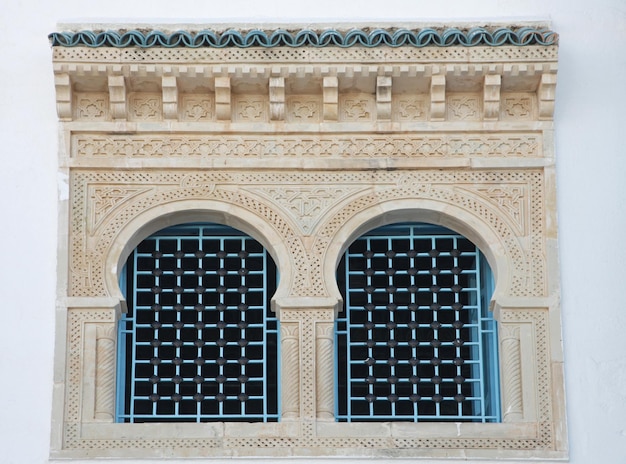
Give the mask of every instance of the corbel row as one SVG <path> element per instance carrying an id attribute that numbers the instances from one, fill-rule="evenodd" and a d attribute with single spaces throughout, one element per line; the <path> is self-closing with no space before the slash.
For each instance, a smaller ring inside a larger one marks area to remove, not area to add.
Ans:
<path id="1" fill-rule="evenodd" d="M 128 80 L 132 78 L 150 78 L 161 91 L 163 120 L 174 120 L 179 119 L 180 77 L 191 77 L 204 81 L 212 78 L 214 89 L 215 117 L 216 121 L 230 121 L 232 117 L 233 90 L 239 78 L 255 79 L 268 85 L 269 121 L 284 121 L 286 113 L 287 79 L 319 76 L 321 81 L 322 121 L 338 121 L 342 79 L 368 78 L 376 85 L 371 91 L 375 100 L 375 120 L 388 121 L 392 119 L 393 86 L 396 79 L 428 79 L 430 84 L 428 99 L 430 121 L 445 121 L 447 116 L 447 97 L 456 90 L 448 84 L 453 80 L 458 86 L 459 79 L 466 80 L 482 87 L 482 121 L 496 121 L 500 118 L 503 83 L 507 82 L 509 89 L 515 79 L 525 79 L 525 83 L 536 82 L 528 93 L 536 93 L 536 119 L 549 120 L 553 117 L 556 80 L 556 67 L 540 63 L 536 65 L 513 64 L 497 65 L 470 65 L 430 66 L 418 65 L 388 66 L 293 66 L 276 68 L 253 66 L 204 67 L 170 66 L 162 67 L 155 65 L 137 66 L 66 66 L 60 65 L 56 67 L 55 82 L 59 117 L 64 120 L 71 120 L 73 115 L 73 84 L 88 76 L 106 80 L 110 118 L 114 120 L 126 120 L 128 112 L 128 95 L 132 90 Z"/>

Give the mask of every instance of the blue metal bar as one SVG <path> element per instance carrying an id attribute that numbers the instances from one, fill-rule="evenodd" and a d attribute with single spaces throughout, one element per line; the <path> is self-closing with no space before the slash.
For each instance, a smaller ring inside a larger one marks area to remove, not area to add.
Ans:
<path id="1" fill-rule="evenodd" d="M 130 261 L 133 271 L 129 292 L 133 304 L 126 322 L 120 322 L 119 345 L 124 345 L 130 340 L 131 354 L 119 349 L 119 373 L 129 371 L 128 389 L 125 393 L 123 376 L 118 377 L 117 421 L 133 422 L 171 420 L 197 421 L 242 419 L 267 421 L 278 420 L 278 370 L 275 350 L 270 353 L 268 344 L 278 345 L 278 321 L 269 312 L 269 296 L 276 290 L 269 288 L 268 270 L 273 269 L 266 251 L 253 239 L 225 226 L 194 224 L 166 229 L 148 238 L 136 248 Z M 269 364 L 274 365 L 271 383 L 269 377 Z"/>
<path id="2" fill-rule="evenodd" d="M 370 420 L 454 420 L 492 422 L 500 420 L 497 374 L 497 343 L 493 343 L 495 324 L 489 312 L 485 310 L 485 300 L 490 297 L 492 289 L 485 287 L 490 280 L 489 269 L 477 248 L 460 235 L 439 227 L 419 224 L 403 224 L 379 228 L 359 238 L 344 254 L 345 310 L 337 321 L 335 336 L 339 360 L 336 378 L 345 377 L 347 398 L 340 397 L 341 386 L 335 385 L 337 420 L 355 421 Z"/>

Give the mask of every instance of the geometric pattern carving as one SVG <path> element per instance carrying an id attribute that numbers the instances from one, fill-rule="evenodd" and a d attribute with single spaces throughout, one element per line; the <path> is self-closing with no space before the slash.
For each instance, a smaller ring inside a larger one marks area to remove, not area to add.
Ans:
<path id="1" fill-rule="evenodd" d="M 408 175 L 401 173 L 372 174 L 360 173 L 329 173 L 277 174 L 225 172 L 201 174 L 202 181 L 190 181 L 191 172 L 177 171 L 166 175 L 145 174 L 138 176 L 129 171 L 106 172 L 100 171 L 90 175 L 84 174 L 75 176 L 73 187 L 79 199 L 81 191 L 92 183 L 113 182 L 116 186 L 112 191 L 119 196 L 127 195 L 124 207 L 105 221 L 103 213 L 92 216 L 99 224 L 91 224 L 89 230 L 101 229 L 98 240 L 85 249 L 88 243 L 82 227 L 86 207 L 76 204 L 72 211 L 73 223 L 78 227 L 73 233 L 70 288 L 72 296 L 105 295 L 103 277 L 104 253 L 120 227 L 134 216 L 136 210 L 187 198 L 213 198 L 242 206 L 253 211 L 274 211 L 274 219 L 290 218 L 289 222 L 296 222 L 305 234 L 315 235 L 315 248 L 309 253 L 294 241 L 295 236 L 289 228 L 284 229 L 286 243 L 293 243 L 294 262 L 301 266 L 302 272 L 295 273 L 298 283 L 292 289 L 294 295 L 310 296 L 319 294 L 326 286 L 319 272 L 321 259 L 332 240 L 331 224 L 335 228 L 356 212 L 353 208 L 372 206 L 385 199 L 413 198 L 416 194 L 425 198 L 433 198 L 454 205 L 463 204 L 465 208 L 484 218 L 510 246 L 511 262 L 516 268 L 512 276 L 511 291 L 514 295 L 544 295 L 543 266 L 542 224 L 535 221 L 531 226 L 531 249 L 525 248 L 514 239 L 519 235 L 489 209 L 466 193 L 471 187 L 478 194 L 488 179 L 492 182 L 496 191 L 506 182 L 525 183 L 531 197 L 531 205 L 541 206 L 541 200 L 532 202 L 534 197 L 543 198 L 541 172 L 524 171 L 496 174 L 485 172 L 451 172 L 423 171 Z M 228 185 L 245 185 L 249 195 L 231 195 Z M 297 184 L 318 185 L 315 189 L 290 187 Z M 102 210 L 107 211 L 115 207 L 114 201 L 108 201 Z M 375 194 L 371 187 L 372 181 L 379 186 Z M 309 212 L 297 221 L 299 211 Z M 341 210 L 332 209 L 337 204 L 345 204 Z M 87 260 L 76 259 L 82 251 Z M 336 190 L 334 196 L 329 193 L 333 185 Z M 138 195 L 150 189 L 152 194 Z M 327 214 L 314 217 L 317 212 Z M 263 195 L 254 192 L 259 188 Z"/>
<path id="2" fill-rule="evenodd" d="M 477 187 L 476 191 L 497 205 L 501 211 L 508 215 L 512 221 L 517 226 L 520 235 L 525 235 L 527 232 L 525 221 L 527 216 L 529 198 L 526 195 L 524 185 L 510 186 L 503 185 L 496 187 L 484 187 L 486 188 Z"/>
<path id="3" fill-rule="evenodd" d="M 239 122 L 256 121 L 266 121 L 268 118 L 268 111 L 269 103 L 266 96 L 262 95 L 234 95 L 234 107 L 235 111 L 234 116 L 234 120 Z"/>
<path id="4" fill-rule="evenodd" d="M 395 95 L 392 101 L 393 113 L 392 119 L 400 121 L 419 121 L 426 120 L 428 103 L 426 97 L 412 97 L 409 95 Z"/>
<path id="5" fill-rule="evenodd" d="M 181 98 L 181 119 L 187 121 L 206 121 L 213 120 L 215 115 L 214 108 L 215 103 L 212 95 L 183 94 Z"/>
<path id="6" fill-rule="evenodd" d="M 115 207 L 124 203 L 133 197 L 149 190 L 145 188 L 126 188 L 123 186 L 107 186 L 105 187 L 93 186 L 89 188 L 89 196 L 90 202 L 87 209 L 91 212 L 91 219 L 90 224 L 94 230 L 99 227 L 102 221 Z"/>
<path id="7" fill-rule="evenodd" d="M 312 95 L 291 95 L 286 97 L 287 110 L 286 119 L 288 122 L 301 123 L 315 123 L 320 121 L 321 117 L 321 100 L 319 97 Z"/>
<path id="8" fill-rule="evenodd" d="M 335 205 L 342 199 L 354 193 L 359 188 L 343 188 L 340 186 L 311 187 L 291 186 L 277 186 L 277 187 L 262 189 L 257 191 L 264 194 L 273 202 L 277 203 L 290 214 L 296 224 L 298 224 L 304 234 L 309 235 L 312 231 L 319 220 L 327 211 L 331 207 Z"/>
<path id="9" fill-rule="evenodd" d="M 504 93 L 502 97 L 502 101 L 501 116 L 503 120 L 529 120 L 533 119 L 535 110 L 534 109 L 534 95 L 531 93 Z"/>
<path id="10" fill-rule="evenodd" d="M 481 118 L 480 97 L 472 94 L 465 95 L 457 95 L 449 97 L 447 102 L 448 114 L 448 119 L 452 121 L 465 121 L 478 120 Z"/>
<path id="11" fill-rule="evenodd" d="M 484 135 L 480 133 L 456 134 L 444 134 L 428 133 L 400 135 L 394 134 L 382 136 L 355 134 L 331 136 L 327 135 L 303 134 L 297 136 L 283 135 L 277 141 L 275 137 L 262 134 L 253 136 L 235 135 L 150 135 L 136 136 L 120 135 L 76 134 L 73 141 L 75 145 L 73 156 L 79 158 L 123 157 L 133 159 L 181 157 L 206 158 L 231 157 L 235 155 L 247 159 L 275 159 L 299 157 L 317 157 L 343 159 L 391 158 L 397 159 L 450 157 L 454 158 L 525 157 L 534 158 L 542 156 L 542 136 L 536 133 L 506 133 Z"/>
<path id="12" fill-rule="evenodd" d="M 102 439 L 85 437 L 80 431 L 79 415 L 80 385 L 78 378 L 69 376 L 68 381 L 68 392 L 75 392 L 68 397 L 69 405 L 65 428 L 65 449 L 77 449 L 108 450 L 152 447 L 157 449 L 190 447 L 201 452 L 193 455 L 213 455 L 212 450 L 223 448 L 242 451 L 248 449 L 286 447 L 290 449 L 305 448 L 321 449 L 334 448 L 358 451 L 384 449 L 429 448 L 454 449 L 471 448 L 491 450 L 503 449 L 530 450 L 551 449 L 554 445 L 553 433 L 550 428 L 551 410 L 549 395 L 540 396 L 538 428 L 534 436 L 502 438 L 462 437 L 439 438 L 423 437 L 334 437 L 320 436 L 311 426 L 304 423 L 300 425 L 296 436 L 287 437 L 243 438 L 180 438 L 176 437 L 160 438 L 143 437 L 139 438 Z M 545 311 L 514 311 L 503 313 L 504 323 L 530 322 L 534 330 L 534 349 L 537 354 L 537 371 L 540 393 L 548 393 L 551 382 L 549 364 L 547 360 L 549 347 Z M 313 356 L 306 357 L 315 343 L 315 320 L 326 320 L 333 315 L 326 311 L 285 311 L 284 318 L 289 321 L 299 321 L 304 331 L 301 337 L 304 343 L 302 369 L 315 371 L 311 363 Z M 82 321 L 105 320 L 110 317 L 106 312 L 80 311 L 72 310 L 71 317 L 69 344 L 76 347 L 83 343 Z M 73 356 L 69 372 L 79 373 L 80 356 Z M 307 395 L 307 385 L 302 394 L 307 404 L 304 408 L 314 408 L 313 397 Z M 307 378 L 312 372 L 304 372 L 302 377 Z M 79 354 L 80 350 L 73 352 Z"/>
<path id="13" fill-rule="evenodd" d="M 376 61 L 381 62 L 404 61 L 414 63 L 424 63 L 442 61 L 465 63 L 469 62 L 554 61 L 558 58 L 558 46 L 538 46 L 518 47 L 514 46 L 486 47 L 479 46 L 462 49 L 455 47 L 444 48 L 438 47 L 384 49 L 380 48 L 367 49 L 355 47 L 346 50 L 338 47 L 321 49 L 305 48 L 288 49 L 282 48 L 268 49 L 250 49 L 245 52 L 245 62 L 260 62 L 264 63 L 281 60 L 289 60 L 297 62 L 316 63 L 338 62 L 343 63 L 361 63 L 365 61 Z M 146 61 L 157 61 L 173 63 L 195 61 L 213 63 L 242 62 L 242 51 L 234 48 L 216 49 L 173 49 L 155 48 L 145 49 L 121 48 L 53 47 L 53 60 L 57 62 L 71 61 L 135 63 L 139 60 Z"/>
<path id="14" fill-rule="evenodd" d="M 94 92 L 90 93 L 76 93 L 75 119 L 94 120 L 107 120 L 109 112 L 108 111 L 109 104 L 108 99 L 108 94 L 103 92 L 99 93 Z"/>
<path id="15" fill-rule="evenodd" d="M 374 119 L 374 96 L 362 94 L 349 95 L 341 95 L 339 101 L 339 119 L 342 121 L 368 121 Z"/>
<path id="16" fill-rule="evenodd" d="M 129 118 L 131 120 L 139 120 L 158 121 L 162 119 L 162 99 L 161 95 L 154 93 L 135 93 L 130 95 Z"/>

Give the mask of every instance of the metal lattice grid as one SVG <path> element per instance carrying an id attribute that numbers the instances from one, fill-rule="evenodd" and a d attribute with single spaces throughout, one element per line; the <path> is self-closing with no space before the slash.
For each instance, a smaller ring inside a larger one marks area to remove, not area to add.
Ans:
<path id="1" fill-rule="evenodd" d="M 337 369 L 336 376 L 336 417 L 338 421 L 382 421 L 387 420 L 500 422 L 500 408 L 496 324 L 488 307 L 493 285 L 489 266 L 477 247 L 467 239 L 447 229 L 430 225 L 414 223 L 381 227 L 357 239 L 346 252 L 339 266 L 338 279 L 345 305 L 336 322 Z"/>
<path id="2" fill-rule="evenodd" d="M 230 227 L 212 224 L 192 224 L 164 229 L 141 242 L 128 259 L 123 277 L 127 295 L 128 311 L 120 321 L 119 330 L 117 422 L 212 421 L 277 421 L 279 413 L 278 321 L 270 309 L 269 301 L 276 288 L 277 274 L 275 264 L 262 245 L 253 239 Z"/>

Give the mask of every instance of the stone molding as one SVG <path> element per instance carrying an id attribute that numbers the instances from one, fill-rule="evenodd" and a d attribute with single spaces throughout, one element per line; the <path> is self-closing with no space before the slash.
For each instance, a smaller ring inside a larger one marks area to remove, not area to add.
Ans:
<path id="1" fill-rule="evenodd" d="M 330 456 L 505 459 L 563 459 L 567 457 L 561 352 L 552 119 L 557 66 L 557 45 L 524 46 L 376 47 L 173 48 L 53 47 L 53 56 L 58 113 L 61 129 L 60 169 L 70 196 L 60 198 L 59 273 L 59 338 L 55 360 L 55 391 L 51 456 L 56 458 Z M 494 271 L 496 286 L 492 302 L 499 328 L 502 423 L 334 423 L 333 320 L 342 302 L 334 274 L 342 252 L 357 237 L 376 226 L 410 220 L 441 224 L 466 236 L 482 250 Z M 116 322 L 126 307 L 117 280 L 126 257 L 142 239 L 165 226 L 192 221 L 218 222 L 238 228 L 263 243 L 280 269 L 281 281 L 272 303 L 281 323 L 282 417 L 278 423 L 114 424 Z"/>

